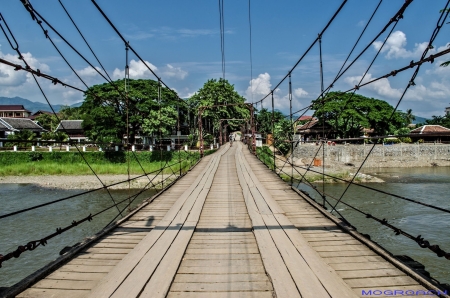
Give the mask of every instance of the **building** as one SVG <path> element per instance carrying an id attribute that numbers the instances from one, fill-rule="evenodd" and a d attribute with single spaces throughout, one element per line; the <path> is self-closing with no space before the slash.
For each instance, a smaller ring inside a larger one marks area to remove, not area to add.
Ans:
<path id="1" fill-rule="evenodd" d="M 31 131 L 35 133 L 38 138 L 40 137 L 43 132 L 46 132 L 46 130 L 34 122 L 30 119 L 26 118 L 16 118 L 0 117 L 0 138 L 7 138 L 8 135 L 25 130 Z"/>
<path id="2" fill-rule="evenodd" d="M 38 111 L 34 113 L 27 118 L 29 118 L 34 121 L 38 116 L 45 114 L 50 115 L 50 116 L 54 115 L 53 112 L 46 111 L 40 110 L 38 110 Z"/>
<path id="3" fill-rule="evenodd" d="M 56 132 L 63 132 L 67 134 L 71 140 L 78 140 L 78 142 L 86 140 L 86 138 L 83 127 L 82 126 L 83 120 L 61 120 L 61 121 L 55 131 Z"/>
<path id="4" fill-rule="evenodd" d="M 17 118 L 26 118 L 30 116 L 32 112 L 26 109 L 25 109 L 23 105 L 0 105 L 0 117 Z"/>
<path id="5" fill-rule="evenodd" d="M 320 125 L 318 120 L 315 117 L 312 121 L 308 121 L 308 122 L 302 125 L 298 125 L 296 129 L 296 133 L 300 137 L 296 138 L 302 142 L 306 142 L 312 140 L 318 140 L 323 138 L 323 134 L 325 133 L 325 138 L 333 138 L 334 136 L 333 130 L 331 126 L 327 124 L 323 125 Z"/>
<path id="6" fill-rule="evenodd" d="M 410 136 L 413 142 L 417 141 L 422 140 L 426 142 L 435 142 L 450 141 L 450 129 L 447 128 L 439 125 L 424 125 L 415 129 L 410 132 Z"/>
<path id="7" fill-rule="evenodd" d="M 448 115 L 450 114 L 450 107 L 446 107 L 445 110 L 445 114 Z"/>

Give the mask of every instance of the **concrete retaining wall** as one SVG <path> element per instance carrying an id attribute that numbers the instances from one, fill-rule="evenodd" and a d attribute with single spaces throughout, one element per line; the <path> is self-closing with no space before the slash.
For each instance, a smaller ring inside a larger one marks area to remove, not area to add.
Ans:
<path id="1" fill-rule="evenodd" d="M 376 145 L 365 164 L 368 167 L 405 167 L 428 166 L 436 165 L 443 166 L 450 166 L 450 145 L 446 144 L 396 144 L 394 145 Z M 359 166 L 363 161 L 374 145 L 346 145 L 326 146 L 320 148 L 314 144 L 301 144 L 296 147 L 294 151 L 294 158 L 300 159 L 304 159 L 305 162 L 309 162 L 314 156 L 319 159 L 323 160 L 323 154 L 325 154 L 325 164 L 335 163 L 336 164 L 351 163 Z"/>

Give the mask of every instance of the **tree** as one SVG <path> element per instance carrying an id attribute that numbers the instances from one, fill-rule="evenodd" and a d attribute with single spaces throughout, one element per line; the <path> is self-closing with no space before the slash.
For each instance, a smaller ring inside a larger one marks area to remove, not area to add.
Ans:
<path id="1" fill-rule="evenodd" d="M 139 80 L 128 80 L 128 95 L 126 95 L 124 85 L 124 80 L 116 80 L 114 84 L 106 83 L 90 87 L 86 93 L 86 97 L 81 107 L 83 126 L 87 136 L 92 140 L 96 141 L 111 142 L 118 142 L 122 140 L 123 136 L 127 134 L 127 122 L 128 124 L 129 142 L 134 144 L 136 136 L 140 131 L 145 119 L 149 119 L 157 111 L 162 107 L 179 105 L 184 106 L 183 102 L 179 101 L 176 93 L 166 88 L 161 87 L 161 98 L 158 97 L 158 81 L 138 79 Z M 160 123 L 149 121 L 146 126 L 146 130 L 155 131 Z M 167 126 L 162 128 L 167 130 Z"/>
<path id="2" fill-rule="evenodd" d="M 262 133 L 263 134 L 271 134 L 273 129 L 272 126 L 272 118 L 274 119 L 274 123 L 278 123 L 281 120 L 285 120 L 285 116 L 280 112 L 281 111 L 275 110 L 272 116 L 272 112 L 265 108 L 262 108 L 261 110 L 257 112 L 256 116 L 257 128 L 258 132 Z"/>
<path id="3" fill-rule="evenodd" d="M 22 130 L 18 132 L 14 132 L 14 134 L 11 134 L 7 136 L 7 139 L 9 140 L 16 141 L 14 140 L 27 141 L 32 141 L 36 140 L 36 133 L 33 132 L 29 130 Z M 11 142 L 10 145 L 14 146 L 14 145 L 27 147 L 31 146 L 31 143 L 15 142 Z"/>
<path id="4" fill-rule="evenodd" d="M 407 125 L 411 124 L 416 118 L 412 113 L 412 109 L 408 109 L 407 108 L 406 113 L 403 114 L 406 124 Z"/>
<path id="5" fill-rule="evenodd" d="M 164 106 L 157 110 L 151 110 L 148 118 L 144 119 L 142 126 L 143 132 L 148 135 L 152 135 L 164 137 L 171 134 L 173 128 L 177 123 L 177 112 L 174 107 L 170 106 Z"/>
<path id="6" fill-rule="evenodd" d="M 342 138 L 353 137 L 360 137 L 362 128 L 370 128 L 374 129 L 374 134 L 381 135 L 392 133 L 403 125 L 404 119 L 400 112 L 396 112 L 392 115 L 394 108 L 386 102 L 382 100 L 372 98 L 368 98 L 361 95 L 338 92 L 329 92 L 323 102 L 321 98 L 313 101 L 312 109 L 315 110 L 314 116 L 318 118 L 320 123 L 326 123 L 332 126 L 335 133 Z"/>
<path id="7" fill-rule="evenodd" d="M 200 107 L 205 106 L 232 104 L 243 104 L 246 100 L 234 90 L 234 85 L 232 85 L 226 80 L 220 78 L 219 80 L 213 79 L 208 80 L 198 92 L 188 99 L 189 110 L 191 111 L 192 119 L 196 119 Z M 202 115 L 202 120 L 206 129 L 211 133 L 213 129 L 217 133 L 220 119 L 230 119 L 234 118 L 241 119 L 249 119 L 249 109 L 242 105 L 237 105 L 235 106 L 224 106 L 205 109 Z M 239 129 L 239 122 L 230 122 L 228 128 L 229 126 L 230 131 Z M 208 126 L 207 124 L 212 124 L 212 129 Z M 196 122 L 191 124 L 196 125 Z"/>
<path id="8" fill-rule="evenodd" d="M 40 126 L 49 131 L 54 131 L 57 127 L 59 123 L 58 119 L 55 115 L 51 114 L 42 114 L 38 116 L 37 115 L 36 120 Z"/>

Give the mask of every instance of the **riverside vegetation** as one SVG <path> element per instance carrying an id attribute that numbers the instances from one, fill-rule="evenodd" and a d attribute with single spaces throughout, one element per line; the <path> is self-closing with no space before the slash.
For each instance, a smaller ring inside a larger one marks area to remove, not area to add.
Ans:
<path id="1" fill-rule="evenodd" d="M 92 169 L 98 174 L 126 174 L 129 166 L 130 174 L 141 174 L 153 172 L 158 170 L 165 166 L 172 165 L 164 170 L 163 174 L 175 172 L 188 170 L 200 157 L 198 152 L 186 152 L 182 151 L 162 152 L 157 151 L 149 152 L 118 152 L 84 152 L 81 154 L 78 152 L 0 152 L 0 176 L 47 175 L 87 175 L 92 174 Z M 214 150 L 204 152 L 207 154 L 214 152 Z"/>

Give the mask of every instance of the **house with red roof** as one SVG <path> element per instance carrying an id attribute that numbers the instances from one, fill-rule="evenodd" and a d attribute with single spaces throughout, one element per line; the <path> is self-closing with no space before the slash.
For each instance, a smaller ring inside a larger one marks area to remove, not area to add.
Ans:
<path id="1" fill-rule="evenodd" d="M 446 142 L 450 141 L 450 129 L 447 128 L 440 125 L 424 125 L 413 130 L 410 132 L 410 136 L 413 142 L 418 141 L 421 139 L 425 141 L 426 142 L 441 142 L 446 141 Z"/>

